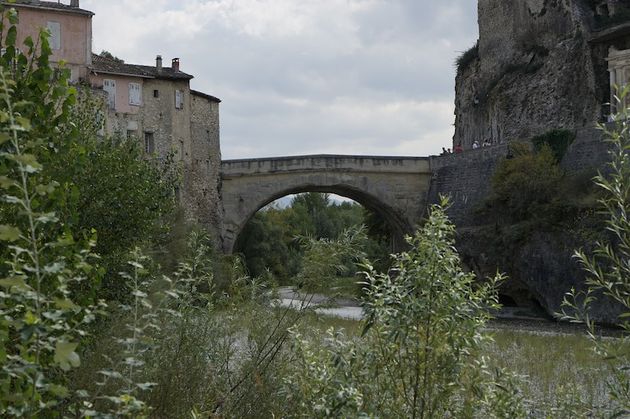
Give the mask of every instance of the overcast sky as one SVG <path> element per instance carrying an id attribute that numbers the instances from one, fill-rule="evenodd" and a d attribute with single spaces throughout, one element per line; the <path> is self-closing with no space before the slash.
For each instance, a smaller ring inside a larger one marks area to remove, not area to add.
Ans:
<path id="1" fill-rule="evenodd" d="M 449 147 L 453 133 L 454 58 L 474 44 L 477 37 L 476 0 L 81 0 L 81 7 L 95 12 L 93 23 L 94 51 L 107 50 L 129 63 L 153 65 L 157 54 L 162 54 L 166 66 L 174 56 L 181 58 L 181 70 L 193 75 L 192 88 L 221 98 L 221 146 L 223 159 L 322 153 L 389 155 L 438 155 L 442 147 Z"/>

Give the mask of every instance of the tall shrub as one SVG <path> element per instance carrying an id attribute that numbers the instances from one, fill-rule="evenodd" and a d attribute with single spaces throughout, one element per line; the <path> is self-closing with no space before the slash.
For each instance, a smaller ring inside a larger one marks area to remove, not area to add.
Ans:
<path id="1" fill-rule="evenodd" d="M 508 380 L 497 386 L 496 377 L 489 371 L 481 352 L 490 338 L 481 331 L 490 316 L 488 309 L 498 308 L 496 288 L 498 277 L 481 284 L 477 283 L 473 274 L 462 272 L 460 260 L 453 246 L 454 227 L 448 220 L 442 208 L 435 206 L 424 227 L 408 240 L 411 249 L 397 256 L 390 273 L 376 273 L 368 265 L 366 275 L 367 294 L 364 309 L 367 318 L 363 338 L 353 341 L 331 330 L 323 346 L 314 345 L 299 335 L 295 336 L 296 370 L 287 380 L 285 390 L 288 399 L 296 407 L 298 416 L 335 417 L 399 417 L 420 418 L 443 417 L 469 417 L 487 414 L 504 417 L 519 417 L 524 415 L 517 394 Z"/>
<path id="2" fill-rule="evenodd" d="M 8 244 L 5 262 L 0 279 L 0 385 L 0 416 L 56 417 L 61 403 L 70 396 L 65 372 L 79 365 L 78 346 L 87 324 L 94 320 L 94 308 L 84 306 L 73 300 L 72 287 L 86 281 L 93 273 L 89 260 L 92 255 L 90 246 L 84 246 L 75 242 L 70 234 L 59 232 L 57 214 L 48 210 L 63 199 L 63 194 L 58 189 L 59 184 L 42 175 L 42 166 L 35 155 L 42 139 L 35 136 L 30 120 L 20 114 L 34 105 L 25 101 L 14 104 L 12 100 L 17 82 L 6 77 L 0 69 L 0 141 L 2 148 L 0 155 L 0 184 L 3 200 L 13 217 L 2 220 L 9 223 L 0 225 L 0 241 Z M 46 37 L 41 37 L 42 43 L 46 43 Z"/>

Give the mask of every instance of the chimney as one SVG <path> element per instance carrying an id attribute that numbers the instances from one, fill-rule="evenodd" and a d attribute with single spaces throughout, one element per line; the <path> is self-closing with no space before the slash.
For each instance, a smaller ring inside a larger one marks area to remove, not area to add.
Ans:
<path id="1" fill-rule="evenodd" d="M 162 57 L 161 55 L 157 55 L 156 60 L 156 69 L 159 71 L 163 70 L 162 69 Z"/>
<path id="2" fill-rule="evenodd" d="M 179 58 L 173 58 L 172 61 L 172 67 L 173 71 L 179 71 L 180 63 L 180 62 Z"/>
<path id="3" fill-rule="evenodd" d="M 79 0 L 71 0 L 70 6 L 72 7 L 79 8 Z"/>

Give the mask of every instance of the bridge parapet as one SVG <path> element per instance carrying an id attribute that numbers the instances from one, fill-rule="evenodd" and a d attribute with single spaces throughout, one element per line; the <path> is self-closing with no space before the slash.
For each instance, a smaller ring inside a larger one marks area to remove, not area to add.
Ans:
<path id="1" fill-rule="evenodd" d="M 293 156 L 273 158 L 264 158 L 229 160 L 221 161 L 221 171 L 224 178 L 241 176 L 297 172 L 319 171 L 323 170 L 332 171 L 374 173 L 409 173 L 425 174 L 430 173 L 429 157 L 405 157 L 371 156 L 323 155 L 310 155 L 308 156 Z"/>

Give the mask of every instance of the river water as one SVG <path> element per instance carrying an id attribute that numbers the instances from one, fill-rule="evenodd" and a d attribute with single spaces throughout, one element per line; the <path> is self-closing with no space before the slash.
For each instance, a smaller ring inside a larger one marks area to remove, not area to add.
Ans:
<path id="1" fill-rule="evenodd" d="M 363 319 L 363 311 L 357 300 L 345 298 L 333 298 L 319 294 L 308 294 L 296 291 L 290 287 L 279 287 L 278 292 L 278 298 L 274 303 L 281 307 L 291 307 L 297 310 L 307 308 L 312 309 L 318 314 L 359 321 Z M 542 335 L 561 335 L 586 334 L 586 329 L 585 325 L 558 322 L 548 318 L 524 315 L 518 310 L 507 307 L 497 314 L 497 318 L 487 323 L 487 330 L 515 330 Z M 621 333 L 619 329 L 605 327 L 598 330 L 603 336 L 617 336 Z"/>

